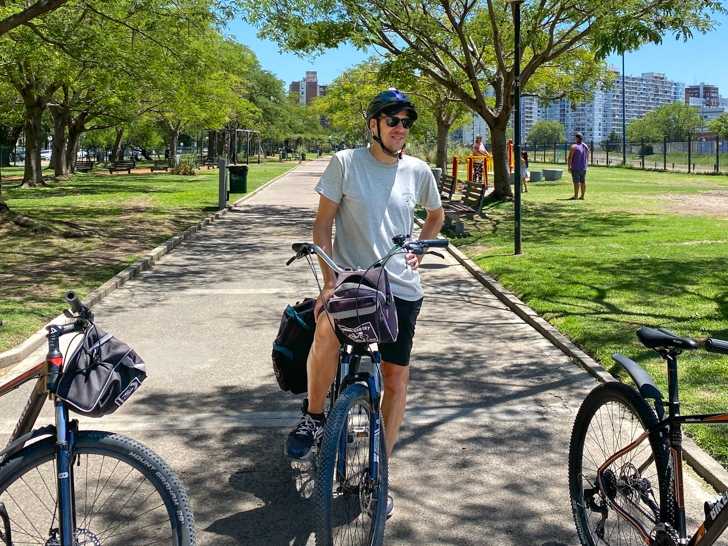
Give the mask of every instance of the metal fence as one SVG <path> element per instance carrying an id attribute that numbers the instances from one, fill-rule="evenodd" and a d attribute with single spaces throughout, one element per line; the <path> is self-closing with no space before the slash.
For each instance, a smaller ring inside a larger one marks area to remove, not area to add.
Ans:
<path id="1" fill-rule="evenodd" d="M 627 142 L 623 150 L 623 143 L 606 141 L 600 142 L 587 142 L 590 149 L 589 164 L 596 166 L 620 166 L 625 162 L 633 168 L 707 174 L 708 173 L 728 173 L 728 140 L 717 138 L 708 139 L 704 138 L 692 139 L 685 141 L 647 141 Z M 530 161 L 565 164 L 572 143 L 537 144 L 526 143 L 522 149 L 528 151 Z"/>

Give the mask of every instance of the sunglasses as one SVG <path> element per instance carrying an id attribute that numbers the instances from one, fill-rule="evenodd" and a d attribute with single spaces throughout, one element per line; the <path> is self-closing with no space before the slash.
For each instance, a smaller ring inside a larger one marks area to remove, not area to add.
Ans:
<path id="1" fill-rule="evenodd" d="M 386 122 L 386 125 L 391 128 L 394 128 L 398 126 L 400 122 L 401 122 L 404 129 L 410 129 L 413 125 L 415 120 L 408 118 L 400 118 L 391 116 L 387 116 L 383 118 Z"/>

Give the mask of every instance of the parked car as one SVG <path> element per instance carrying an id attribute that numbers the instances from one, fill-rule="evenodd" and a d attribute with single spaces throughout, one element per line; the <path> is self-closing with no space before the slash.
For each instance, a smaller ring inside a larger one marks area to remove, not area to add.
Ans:
<path id="1" fill-rule="evenodd" d="M 17 152 L 11 152 L 9 158 L 10 161 L 17 162 L 23 162 L 25 159 L 25 151 L 23 150 L 17 150 Z"/>
<path id="2" fill-rule="evenodd" d="M 41 161 L 50 161 L 51 157 L 51 150 L 41 150 L 40 154 L 41 158 Z"/>

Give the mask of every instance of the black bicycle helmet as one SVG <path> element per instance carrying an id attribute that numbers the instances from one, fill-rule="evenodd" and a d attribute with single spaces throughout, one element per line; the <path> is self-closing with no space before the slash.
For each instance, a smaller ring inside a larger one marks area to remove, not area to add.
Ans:
<path id="1" fill-rule="evenodd" d="M 390 115 L 394 115 L 404 110 L 408 110 L 410 119 L 416 120 L 418 116 L 414 105 L 407 95 L 393 88 L 376 95 L 367 108 L 367 119 L 370 120 L 377 117 L 381 114 Z"/>
<path id="2" fill-rule="evenodd" d="M 376 95 L 367 108 L 367 121 L 377 119 L 377 134 L 373 134 L 373 140 L 380 145 L 385 154 L 401 159 L 405 145 L 401 150 L 395 151 L 389 150 L 384 144 L 378 135 L 380 131 L 380 115 L 394 116 L 396 114 L 403 111 L 407 111 L 410 119 L 416 120 L 418 116 L 414 105 L 407 95 L 393 88 Z"/>

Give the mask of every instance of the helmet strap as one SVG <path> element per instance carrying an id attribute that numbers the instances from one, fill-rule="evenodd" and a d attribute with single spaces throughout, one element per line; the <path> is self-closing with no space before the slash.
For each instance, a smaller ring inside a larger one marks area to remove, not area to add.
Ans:
<path id="1" fill-rule="evenodd" d="M 406 144 L 402 146 L 401 150 L 394 152 L 390 151 L 384 144 L 382 140 L 378 135 L 381 131 L 380 124 L 381 119 L 377 117 L 377 134 L 372 135 L 373 140 L 379 144 L 385 154 L 391 157 L 394 157 L 401 160 Z"/>

